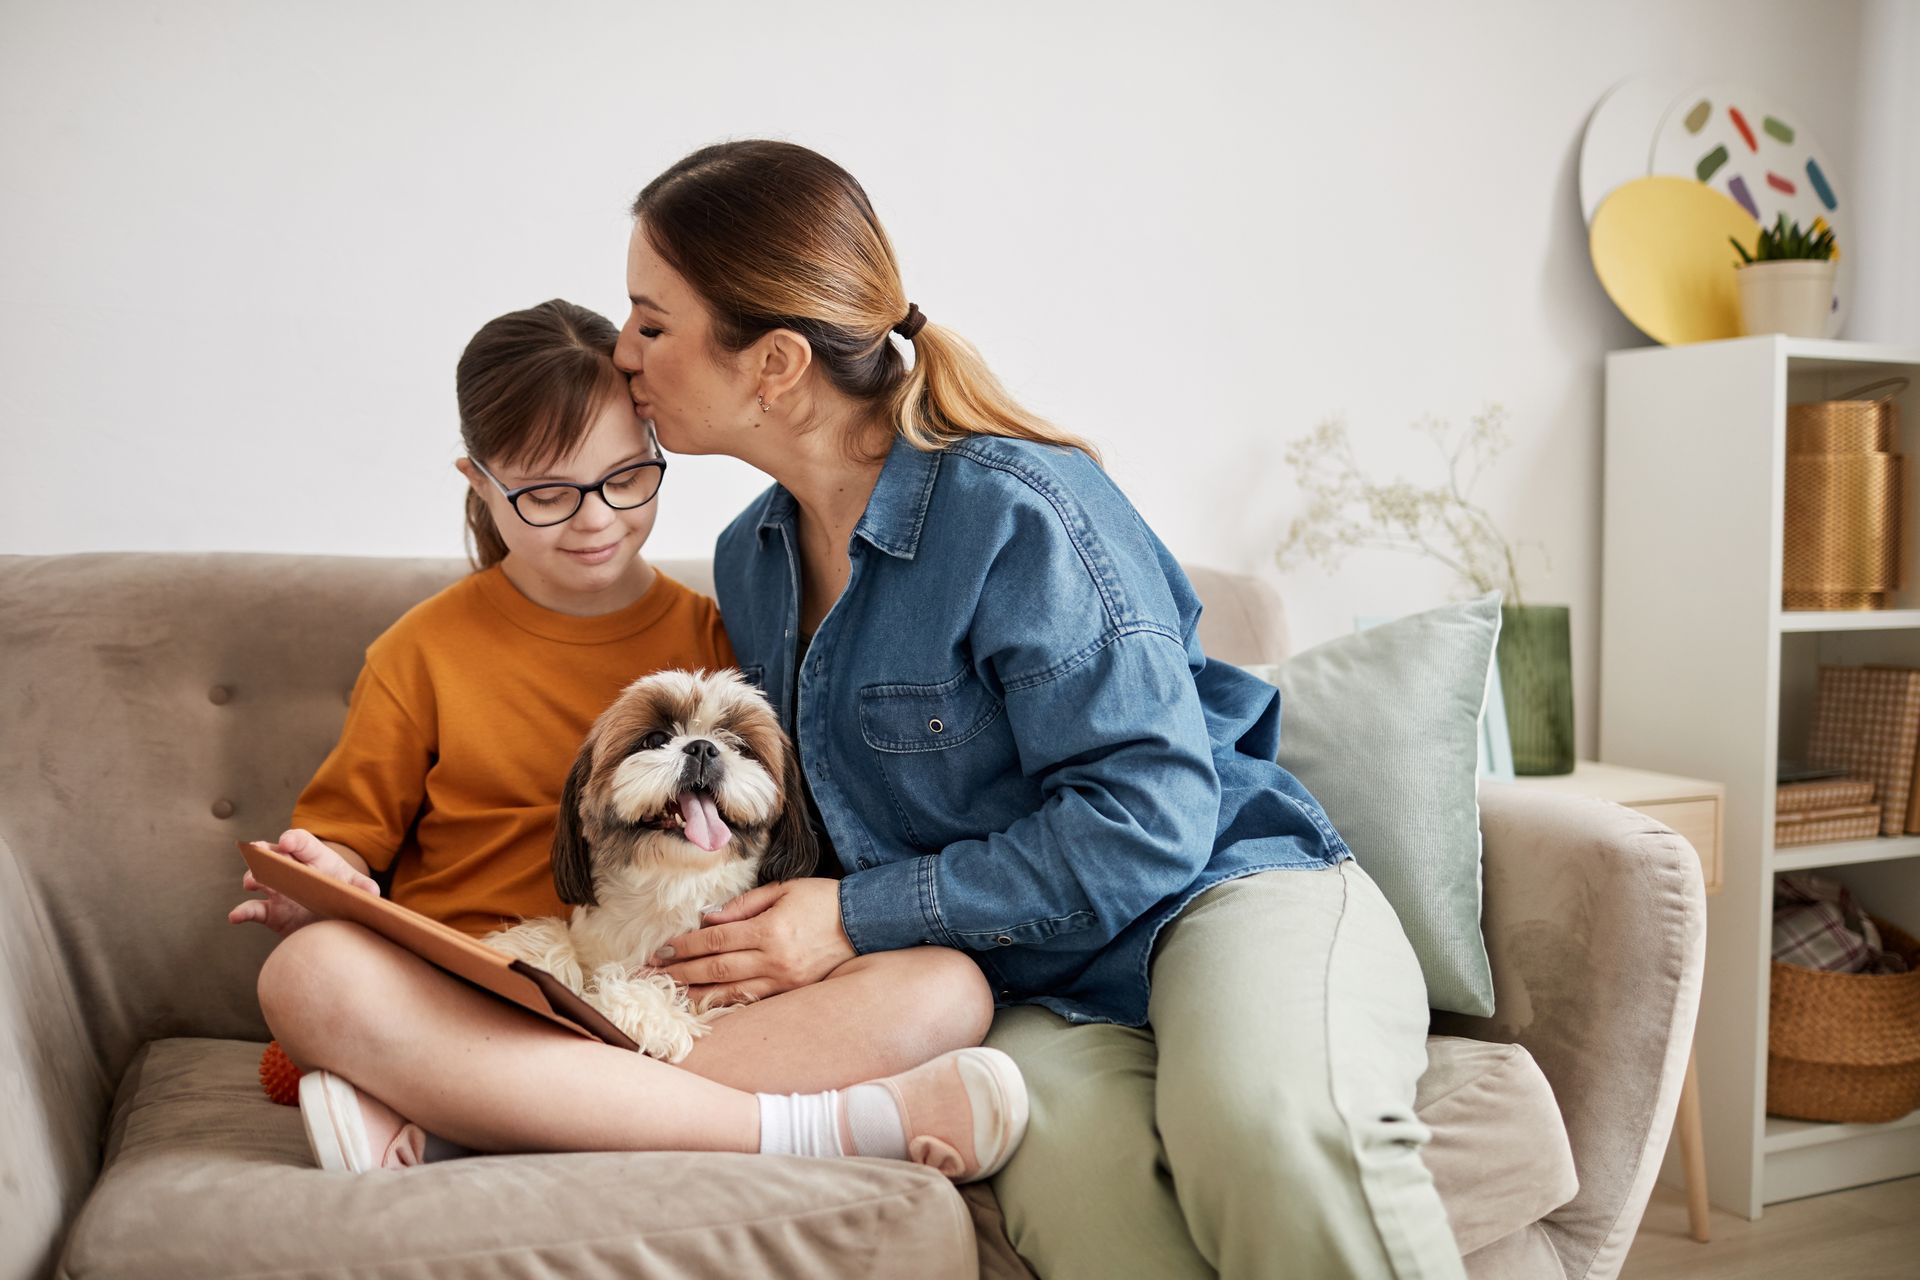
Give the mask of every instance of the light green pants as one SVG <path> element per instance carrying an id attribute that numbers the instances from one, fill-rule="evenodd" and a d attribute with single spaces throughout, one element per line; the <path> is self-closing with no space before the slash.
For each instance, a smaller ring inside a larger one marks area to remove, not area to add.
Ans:
<path id="1" fill-rule="evenodd" d="M 1430 1134 L 1412 1112 L 1416 1084 L 1425 1067 L 1428 1013 L 1422 976 L 1398 920 L 1372 881 L 1350 860 L 1333 869 L 1270 871 L 1219 885 L 1201 896 L 1164 932 L 1153 967 L 1148 1029 L 1070 1023 L 1036 1006 L 1001 1011 L 987 1041 L 1016 1059 L 1030 1088 L 1032 1121 L 1024 1144 L 994 1182 L 1013 1244 L 1045 1280 L 1212 1277 L 1365 1278 L 1461 1277 L 1464 1271 L 1441 1203 L 1419 1155 Z"/>

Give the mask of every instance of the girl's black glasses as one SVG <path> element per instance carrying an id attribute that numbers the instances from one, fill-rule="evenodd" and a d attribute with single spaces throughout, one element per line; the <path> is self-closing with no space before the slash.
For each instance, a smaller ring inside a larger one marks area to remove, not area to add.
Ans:
<path id="1" fill-rule="evenodd" d="M 632 510 L 652 501 L 659 491 L 667 465 L 664 459 L 651 459 L 621 467 L 592 484 L 550 481 L 509 489 L 477 459 L 469 457 L 474 466 L 498 487 L 523 522 L 533 527 L 547 527 L 563 523 L 572 518 L 590 494 L 598 493 L 609 507 L 616 510 Z"/>

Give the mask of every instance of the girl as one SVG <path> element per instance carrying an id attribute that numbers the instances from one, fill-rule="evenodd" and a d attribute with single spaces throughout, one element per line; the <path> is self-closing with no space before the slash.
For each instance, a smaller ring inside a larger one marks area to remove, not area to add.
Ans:
<path id="1" fill-rule="evenodd" d="M 561 784 L 588 725 L 627 683 L 652 669 L 730 667 L 735 659 L 713 603 L 661 574 L 642 557 L 666 463 L 611 360 L 617 329 L 593 312 L 557 300 L 489 322 L 467 346 L 456 373 L 474 573 L 412 609 L 370 646 L 339 742 L 301 796 L 278 851 L 373 893 L 372 871 L 391 871 L 393 899 L 478 937 L 522 917 L 563 914 L 548 860 Z M 723 1018 L 677 1067 L 583 1040 L 510 1009 L 355 925 L 314 919 L 277 892 L 236 905 L 228 919 L 266 923 L 284 936 L 260 974 L 262 1009 L 288 1056 L 305 1070 L 300 1105 L 317 1161 L 325 1168 L 396 1167 L 468 1149 L 752 1149 L 922 1158 L 963 1179 L 996 1169 L 1019 1136 L 1005 1123 L 997 1143 L 973 1143 L 975 1110 L 1015 1120 L 1025 1107 L 1017 1073 L 996 1053 L 976 1048 L 991 1004 L 978 971 L 948 950 L 929 948 L 837 964 L 815 985 Z"/>

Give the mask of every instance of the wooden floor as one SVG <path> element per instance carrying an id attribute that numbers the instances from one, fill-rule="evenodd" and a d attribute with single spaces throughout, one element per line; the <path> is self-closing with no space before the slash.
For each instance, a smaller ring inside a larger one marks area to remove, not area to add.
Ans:
<path id="1" fill-rule="evenodd" d="M 1623 1280 L 1885 1280 L 1920 1275 L 1920 1176 L 1771 1206 L 1756 1223 L 1714 1209 L 1709 1244 L 1697 1244 L 1688 1235 L 1684 1198 L 1678 1190 L 1657 1185 L 1622 1274 Z"/>

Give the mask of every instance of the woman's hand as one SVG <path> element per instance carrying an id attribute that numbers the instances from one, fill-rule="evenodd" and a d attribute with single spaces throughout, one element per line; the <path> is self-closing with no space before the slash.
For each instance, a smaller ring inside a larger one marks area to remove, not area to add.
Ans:
<path id="1" fill-rule="evenodd" d="M 243 890 L 250 892 L 266 892 L 266 898 L 250 898 L 236 905 L 228 914 L 228 922 L 236 924 L 253 921 L 264 924 L 283 937 L 318 918 L 313 912 L 277 891 L 260 884 L 250 870 L 243 874 Z M 272 847 L 279 853 L 289 856 L 324 874 L 378 897 L 380 892 L 376 882 L 346 860 L 339 852 L 302 829 L 290 829 Z"/>
<path id="2" fill-rule="evenodd" d="M 655 954 L 659 970 L 688 986 L 695 1006 L 733 1004 L 763 998 L 817 982 L 856 954 L 841 924 L 838 882 L 825 878 L 805 878 L 757 887 L 704 917 L 708 926 L 672 939 Z"/>

